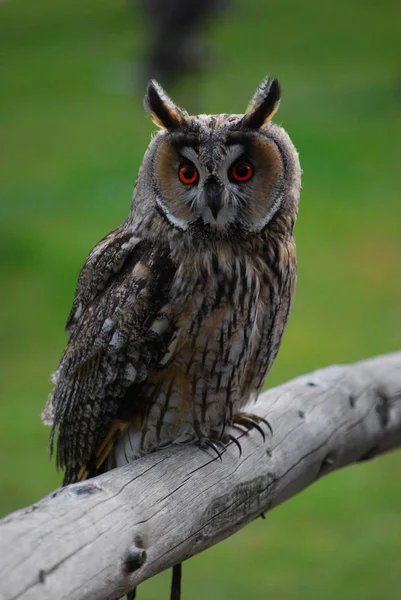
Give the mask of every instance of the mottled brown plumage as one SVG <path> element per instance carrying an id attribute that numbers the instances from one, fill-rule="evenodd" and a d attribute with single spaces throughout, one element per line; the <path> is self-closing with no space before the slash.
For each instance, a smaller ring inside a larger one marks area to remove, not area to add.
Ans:
<path id="1" fill-rule="evenodd" d="M 44 411 L 44 421 L 52 425 L 52 438 L 58 432 L 57 465 L 65 469 L 65 484 L 125 463 L 167 444 L 227 440 L 227 428 L 250 397 L 256 397 L 276 356 L 291 307 L 296 278 L 296 261 L 293 231 L 298 209 L 300 182 L 299 158 L 286 132 L 269 121 L 278 107 L 280 91 L 276 80 L 267 80 L 258 90 L 244 115 L 189 116 L 172 102 L 155 82 L 150 83 L 145 106 L 161 129 L 148 148 L 137 179 L 130 216 L 94 248 L 82 269 L 67 326 L 69 341 L 53 379 L 55 385 Z"/>

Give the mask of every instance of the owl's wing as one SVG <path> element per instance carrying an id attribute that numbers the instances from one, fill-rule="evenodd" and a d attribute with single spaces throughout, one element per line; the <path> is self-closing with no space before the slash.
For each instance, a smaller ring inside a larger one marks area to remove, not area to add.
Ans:
<path id="1" fill-rule="evenodd" d="M 75 481 L 83 464 L 89 467 L 117 415 L 122 409 L 128 393 L 131 406 L 141 384 L 157 365 L 165 352 L 174 330 L 174 318 L 169 314 L 168 297 L 175 270 L 167 248 L 136 238 L 122 226 L 102 240 L 89 256 L 80 274 L 75 300 L 67 325 L 70 337 L 59 366 L 53 377 L 55 386 L 44 412 L 44 421 L 52 424 L 51 445 L 54 434 L 58 429 L 57 466 L 66 467 L 66 482 Z"/>
<path id="2" fill-rule="evenodd" d="M 130 256 L 131 252 L 139 243 L 141 239 L 128 230 L 124 221 L 119 227 L 108 234 L 96 245 L 87 258 L 81 270 L 73 303 L 67 322 L 66 327 L 67 332 L 71 334 L 83 315 L 84 312 L 97 295 L 104 290 L 112 277 L 120 271 L 126 259 Z"/>

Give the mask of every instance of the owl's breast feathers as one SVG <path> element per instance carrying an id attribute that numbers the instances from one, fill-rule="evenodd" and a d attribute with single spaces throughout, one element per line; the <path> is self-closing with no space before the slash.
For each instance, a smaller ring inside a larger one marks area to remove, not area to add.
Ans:
<path id="1" fill-rule="evenodd" d="M 51 442 L 58 429 L 57 464 L 66 468 L 65 482 L 69 483 L 98 471 L 122 433 L 135 423 L 143 450 L 148 451 L 167 441 L 193 433 L 195 438 L 221 431 L 252 392 L 257 394 L 275 357 L 290 309 L 295 283 L 295 251 L 292 237 L 271 236 L 247 247 L 229 245 L 196 253 L 174 252 L 166 245 L 138 239 L 123 224 L 98 244 L 89 256 L 80 274 L 75 298 L 67 326 L 70 337 L 59 366 L 53 377 L 55 386 L 44 411 L 44 420 L 52 425 Z"/>

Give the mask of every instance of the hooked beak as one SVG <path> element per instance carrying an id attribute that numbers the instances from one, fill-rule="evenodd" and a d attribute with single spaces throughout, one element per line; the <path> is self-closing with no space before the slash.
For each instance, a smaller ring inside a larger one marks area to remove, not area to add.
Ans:
<path id="1" fill-rule="evenodd" d="M 218 182 L 214 180 L 210 180 L 205 184 L 205 188 L 206 200 L 208 205 L 215 220 L 216 220 L 219 212 L 222 207 L 222 198 L 223 186 Z"/>

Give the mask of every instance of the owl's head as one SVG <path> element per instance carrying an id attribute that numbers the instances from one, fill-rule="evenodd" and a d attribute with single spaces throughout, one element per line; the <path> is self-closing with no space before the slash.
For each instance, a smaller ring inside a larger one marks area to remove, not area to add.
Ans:
<path id="1" fill-rule="evenodd" d="M 141 176 L 147 179 L 143 182 L 155 201 L 157 210 L 171 226 L 183 232 L 205 233 L 211 236 L 225 237 L 235 232 L 247 235 L 261 232 L 281 208 L 295 221 L 299 199 L 300 173 L 298 155 L 289 137 L 281 127 L 272 124 L 271 119 L 278 109 L 280 101 L 280 88 L 277 79 L 267 79 L 256 91 L 244 114 L 238 115 L 227 114 L 190 116 L 172 101 L 157 82 L 150 81 L 145 99 L 145 108 L 161 131 L 154 138 L 145 156 Z"/>

